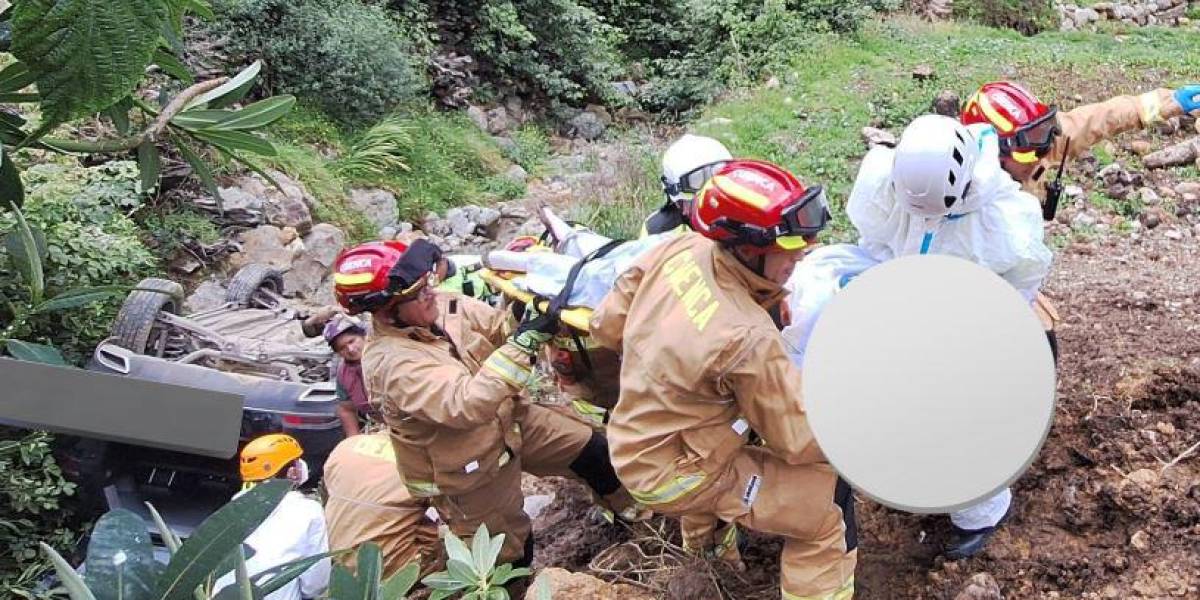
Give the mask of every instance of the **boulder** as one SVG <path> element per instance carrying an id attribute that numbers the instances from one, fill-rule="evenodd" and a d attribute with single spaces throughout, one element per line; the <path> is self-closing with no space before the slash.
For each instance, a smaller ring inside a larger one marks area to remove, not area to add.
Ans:
<path id="1" fill-rule="evenodd" d="M 508 168 L 504 174 L 505 178 L 513 182 L 522 183 L 526 182 L 528 178 L 528 173 L 524 168 L 516 164 L 514 164 Z"/>
<path id="2" fill-rule="evenodd" d="M 483 109 L 477 106 L 469 106 L 466 112 L 467 117 L 482 131 L 488 132 L 488 119 L 487 115 Z"/>
<path id="3" fill-rule="evenodd" d="M 1075 10 L 1073 17 L 1076 26 L 1081 28 L 1088 24 L 1098 21 L 1100 19 L 1099 14 L 1096 10 L 1089 8 L 1080 8 Z"/>
<path id="4" fill-rule="evenodd" d="M 514 126 L 513 120 L 509 117 L 507 109 L 503 107 L 497 107 L 487 111 L 487 132 L 493 135 L 497 135 L 511 130 Z"/>
<path id="5" fill-rule="evenodd" d="M 240 235 L 241 250 L 230 256 L 229 261 L 230 266 L 234 271 L 250 263 L 260 263 L 267 264 L 282 270 L 291 268 L 297 248 L 293 245 L 300 240 L 293 240 L 290 244 L 286 242 L 284 232 L 275 226 L 267 225 L 244 232 Z"/>
<path id="6" fill-rule="evenodd" d="M 621 584 L 611 584 L 584 573 L 572 573 L 560 568 L 545 568 L 539 572 L 526 593 L 525 600 L 539 600 L 546 597 L 576 600 L 655 600 L 654 596 L 638 588 Z"/>
<path id="7" fill-rule="evenodd" d="M 323 223 L 316 225 L 313 229 L 303 240 L 303 249 L 294 261 L 291 269 L 284 274 L 284 291 L 289 294 L 293 293 L 321 304 L 330 303 L 334 300 L 332 294 L 332 278 L 333 264 L 338 254 L 346 246 L 346 234 L 333 225 Z"/>
<path id="8" fill-rule="evenodd" d="M 226 289 L 220 282 L 214 279 L 210 279 L 201 283 L 184 301 L 184 309 L 188 314 L 205 311 L 220 307 L 225 303 Z"/>
<path id="9" fill-rule="evenodd" d="M 934 113 L 946 116 L 957 118 L 960 112 L 961 102 L 959 95 L 955 92 L 951 90 L 942 90 L 936 97 L 933 102 L 932 107 Z"/>
<path id="10" fill-rule="evenodd" d="M 491 239 L 496 235 L 501 215 L 500 211 L 493 208 L 470 205 L 462 207 L 457 207 L 447 211 L 445 220 L 449 230 L 445 233 L 441 233 L 440 227 L 436 232 L 428 227 L 424 230 L 430 233 L 443 236 L 453 236 L 466 241 L 474 235 L 480 235 Z"/>
<path id="11" fill-rule="evenodd" d="M 898 141 L 896 136 L 888 131 L 871 127 L 864 127 L 861 131 L 862 137 L 869 147 L 877 145 L 881 145 L 895 146 Z"/>
<path id="12" fill-rule="evenodd" d="M 310 207 L 312 201 L 304 186 L 279 171 L 268 170 L 267 172 L 275 182 L 279 184 L 278 188 L 258 175 L 239 177 L 235 182 L 235 187 L 259 200 L 264 219 L 269 224 L 279 227 L 295 227 L 302 235 L 311 229 L 313 222 Z"/>
<path id="13" fill-rule="evenodd" d="M 570 135 L 578 139 L 590 141 L 596 140 L 604 133 L 606 126 L 599 116 L 593 113 L 585 111 L 578 114 L 569 121 L 569 127 Z"/>
<path id="14" fill-rule="evenodd" d="M 350 193 L 351 203 L 377 227 L 381 228 L 394 225 L 398 221 L 396 199 L 392 193 L 381 189 L 353 189 Z"/>

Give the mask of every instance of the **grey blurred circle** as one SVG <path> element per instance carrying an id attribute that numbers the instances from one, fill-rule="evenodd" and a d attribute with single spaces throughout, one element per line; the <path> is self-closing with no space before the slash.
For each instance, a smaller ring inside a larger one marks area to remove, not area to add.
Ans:
<path id="1" fill-rule="evenodd" d="M 833 467 L 856 489 L 886 506 L 917 513 L 944 513 L 971 506 L 1005 488 L 1029 466 L 1046 438 L 1054 413 L 1055 374 L 1052 355 L 1042 325 L 1029 304 L 1011 285 L 984 267 L 950 256 L 918 255 L 890 260 L 863 273 L 832 299 L 817 322 L 808 345 L 803 380 L 804 400 L 814 435 Z"/>

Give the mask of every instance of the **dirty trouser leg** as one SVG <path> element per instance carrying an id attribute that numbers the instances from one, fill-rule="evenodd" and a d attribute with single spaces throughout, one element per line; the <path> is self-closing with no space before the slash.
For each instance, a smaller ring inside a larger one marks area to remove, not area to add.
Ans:
<path id="1" fill-rule="evenodd" d="M 681 532 L 684 549 L 690 552 L 706 554 L 726 562 L 739 570 L 744 566 L 741 562 L 741 557 L 737 542 L 737 527 L 735 523 L 723 522 L 714 515 L 702 514 L 688 514 L 680 517 Z"/>
<path id="2" fill-rule="evenodd" d="M 505 533 L 505 541 L 496 564 L 532 562 L 532 551 L 526 557 L 527 539 L 531 538 L 531 524 L 523 509 L 523 496 L 520 485 L 521 459 L 517 457 L 512 459 L 500 469 L 494 479 L 477 488 L 461 494 L 437 496 L 432 499 L 433 505 L 454 533 L 463 538 L 473 536 L 480 523 L 485 523 L 492 535 Z"/>
<path id="3" fill-rule="evenodd" d="M 566 476 L 583 480 L 611 511 L 621 513 L 636 503 L 621 484 L 610 461 L 607 441 L 604 436 L 578 421 L 543 407 L 531 406 L 521 422 L 522 434 L 522 456 L 525 471 L 538 476 Z"/>
<path id="4" fill-rule="evenodd" d="M 973 531 L 990 527 L 995 527 L 1009 510 L 1012 500 L 1011 490 L 1007 488 L 993 496 L 977 504 L 955 512 L 951 514 L 951 521 L 955 527 L 968 531 Z"/>
<path id="5" fill-rule="evenodd" d="M 844 600 L 853 596 L 853 577 L 857 559 L 857 544 L 852 495 L 845 484 L 840 485 L 836 474 L 829 464 L 789 465 L 763 449 L 745 448 L 736 454 L 727 468 L 699 491 L 671 504 L 653 506 L 656 510 L 665 514 L 713 514 L 728 522 L 735 522 L 749 529 L 782 536 L 785 540 L 781 558 L 781 589 L 784 599 L 817 599 Z"/>

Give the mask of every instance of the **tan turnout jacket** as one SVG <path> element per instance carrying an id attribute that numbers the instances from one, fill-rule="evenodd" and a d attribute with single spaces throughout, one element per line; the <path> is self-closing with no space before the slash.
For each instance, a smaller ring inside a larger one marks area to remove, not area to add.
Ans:
<path id="1" fill-rule="evenodd" d="M 753 273 L 714 243 L 695 233 L 687 233 L 658 247 L 620 277 L 593 316 L 590 333 L 598 343 L 615 350 L 630 346 L 638 350 L 624 353 L 621 377 L 621 396 L 608 425 L 611 456 L 618 475 L 637 499 L 648 504 L 667 503 L 703 487 L 711 475 L 721 472 L 738 449 L 748 443 L 751 429 L 760 435 L 769 451 L 789 464 L 825 462 L 809 428 L 802 401 L 800 372 L 789 361 L 779 334 L 766 310 L 785 296 L 782 287 Z"/>
<path id="2" fill-rule="evenodd" d="M 528 403 L 519 396 L 532 376 L 530 357 L 504 339 L 508 332 L 510 316 L 479 301 L 455 293 L 437 292 L 440 311 L 438 330 L 419 327 L 398 328 L 376 317 L 363 357 L 363 370 L 369 395 L 385 418 L 392 436 L 398 464 L 410 493 L 418 497 L 459 494 L 486 484 L 520 450 L 521 438 L 517 424 Z"/>
<path id="3" fill-rule="evenodd" d="M 1043 158 L 1030 179 L 1022 182 L 1023 188 L 1040 199 L 1045 200 L 1045 184 L 1053 180 L 1064 157 L 1067 139 L 1070 139 L 1069 159 L 1078 158 L 1096 144 L 1124 132 L 1152 125 L 1169 118 L 1183 115 L 1182 107 L 1174 100 L 1172 90 L 1158 89 L 1136 96 L 1128 95 L 1115 97 L 1103 102 L 1085 105 L 1059 114 L 1058 119 L 1062 130 L 1049 154 Z"/>

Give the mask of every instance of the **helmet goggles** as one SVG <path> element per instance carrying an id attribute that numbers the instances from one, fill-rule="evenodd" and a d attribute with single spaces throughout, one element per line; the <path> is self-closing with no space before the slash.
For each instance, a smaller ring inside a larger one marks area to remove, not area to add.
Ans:
<path id="1" fill-rule="evenodd" d="M 696 194 L 718 169 L 724 166 L 728 161 L 723 160 L 704 164 L 680 176 L 677 181 L 670 181 L 664 175 L 661 179 L 665 193 L 669 196 L 674 196 L 682 194 Z"/>
<path id="2" fill-rule="evenodd" d="M 785 251 L 799 250 L 809 245 L 808 239 L 814 237 L 825 228 L 831 218 L 827 197 L 822 186 L 816 185 L 807 189 L 803 196 L 796 202 L 782 211 L 779 224 L 772 227 L 764 227 L 731 220 L 723 217 L 713 223 L 730 231 L 735 234 L 735 238 L 729 241 L 734 245 L 745 244 L 761 248 L 776 246 Z"/>
<path id="3" fill-rule="evenodd" d="M 1027 164 L 1035 163 L 1050 152 L 1055 139 L 1062 131 L 1057 119 L 1057 107 L 1051 106 L 1046 114 L 1034 121 L 1019 128 L 1010 136 L 1001 137 L 999 144 L 1001 152 L 1012 157 L 1015 161 Z"/>

